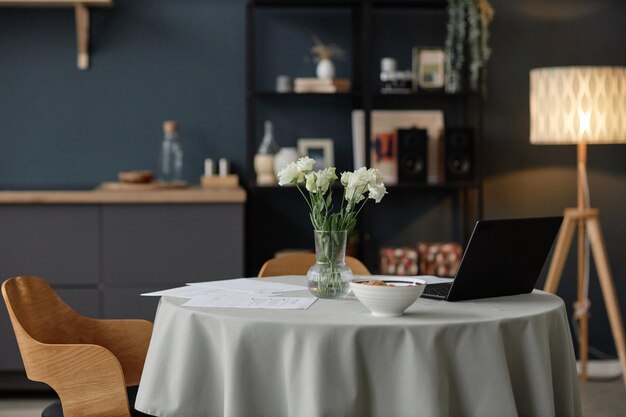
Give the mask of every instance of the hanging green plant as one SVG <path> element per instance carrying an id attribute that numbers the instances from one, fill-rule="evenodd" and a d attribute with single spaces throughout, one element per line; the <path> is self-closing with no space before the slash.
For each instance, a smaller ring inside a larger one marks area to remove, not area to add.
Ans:
<path id="1" fill-rule="evenodd" d="M 467 43 L 469 61 L 467 65 L 469 86 L 470 91 L 478 91 L 480 85 L 484 95 L 486 86 L 486 65 L 491 53 L 488 43 L 489 37 L 489 25 L 493 19 L 494 11 L 488 0 L 448 0 L 448 14 L 447 35 L 445 44 L 446 54 L 445 62 L 446 76 L 446 93 L 459 93 L 463 88 L 463 70 L 465 62 L 465 47 Z"/>

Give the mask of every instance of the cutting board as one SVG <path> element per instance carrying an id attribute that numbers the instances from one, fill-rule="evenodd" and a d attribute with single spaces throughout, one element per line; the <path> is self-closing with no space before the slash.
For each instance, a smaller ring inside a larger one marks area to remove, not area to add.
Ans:
<path id="1" fill-rule="evenodd" d="M 120 191 L 150 191 L 171 190 L 188 188 L 188 184 L 184 181 L 178 181 L 180 182 L 166 183 L 161 182 L 141 183 L 131 183 L 109 182 L 102 183 L 98 188 L 99 190 Z"/>

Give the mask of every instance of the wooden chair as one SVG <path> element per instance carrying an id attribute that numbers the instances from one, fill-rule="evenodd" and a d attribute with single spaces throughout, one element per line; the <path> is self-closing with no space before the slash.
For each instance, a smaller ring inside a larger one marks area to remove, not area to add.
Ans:
<path id="1" fill-rule="evenodd" d="M 285 275 L 306 275 L 309 269 L 316 261 L 315 253 L 296 253 L 280 256 L 266 261 L 258 273 L 258 277 L 267 277 Z M 346 256 L 346 264 L 352 271 L 354 275 L 372 275 L 362 262 L 355 258 L 350 256 Z"/>
<path id="2" fill-rule="evenodd" d="M 53 388 L 61 399 L 62 415 L 59 404 L 48 406 L 41 416 L 61 415 L 65 417 L 131 417 L 131 407 L 134 415 L 146 415 L 135 411 L 129 404 L 126 386 L 138 385 L 152 332 L 152 323 L 144 320 L 99 320 L 82 316 L 64 303 L 46 281 L 36 276 L 24 276 L 7 279 L 2 285 L 2 292 L 17 340 L 28 379 L 44 382 Z"/>

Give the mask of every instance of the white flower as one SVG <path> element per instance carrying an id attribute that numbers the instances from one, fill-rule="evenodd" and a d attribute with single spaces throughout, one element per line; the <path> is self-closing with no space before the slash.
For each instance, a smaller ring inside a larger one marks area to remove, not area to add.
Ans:
<path id="1" fill-rule="evenodd" d="M 322 194 L 326 192 L 330 186 L 337 178 L 335 171 L 335 167 L 329 167 L 319 171 L 317 171 L 317 188 L 321 190 Z"/>
<path id="2" fill-rule="evenodd" d="M 372 199 L 376 202 L 374 203 L 379 203 L 387 192 L 386 193 L 386 188 L 384 184 L 380 183 L 382 184 L 372 186 L 368 186 L 368 198 Z"/>
<path id="3" fill-rule="evenodd" d="M 278 174 L 280 185 L 293 184 L 303 184 L 309 194 L 308 197 L 302 194 L 311 209 L 310 216 L 313 227 L 320 229 L 339 227 L 351 228 L 355 225 L 356 217 L 369 198 L 379 203 L 387 193 L 380 170 L 375 169 L 359 168 L 353 172 L 347 171 L 342 173 L 340 180 L 344 188 L 344 197 L 348 204 L 342 203 L 339 211 L 333 212 L 333 205 L 330 196 L 330 188 L 334 181 L 338 179 L 335 167 L 329 167 L 313 172 L 314 160 L 308 157 L 304 157 L 285 166 Z"/>
<path id="4" fill-rule="evenodd" d="M 345 199 L 351 203 L 355 204 L 361 201 L 365 198 L 363 195 L 367 190 L 367 188 L 371 175 L 365 167 L 362 167 L 353 172 L 346 172 L 342 173 L 341 180 L 342 185 L 345 187 Z"/>
<path id="5" fill-rule="evenodd" d="M 348 186 L 350 179 L 353 174 L 352 172 L 346 171 L 341 174 L 341 183 L 344 187 Z"/>
<path id="6" fill-rule="evenodd" d="M 305 175 L 306 184 L 306 188 L 309 192 L 314 193 L 319 192 L 323 194 L 326 193 L 333 181 L 337 179 L 334 167 L 328 167 L 328 168 L 314 172 L 311 172 Z"/>
<path id="7" fill-rule="evenodd" d="M 346 187 L 345 190 L 345 199 L 349 202 L 349 206 L 354 205 L 355 205 L 361 201 L 365 198 L 363 195 L 363 188 L 350 187 Z"/>
<path id="8" fill-rule="evenodd" d="M 365 187 L 368 183 L 369 178 L 368 171 L 365 167 L 361 167 L 352 173 L 349 177 L 346 187 L 357 188 L 362 188 L 363 191 L 365 191 Z"/>
<path id="9" fill-rule="evenodd" d="M 299 184 L 305 181 L 305 176 L 312 171 L 312 168 L 316 161 L 308 157 L 303 157 L 296 162 L 292 162 L 288 164 L 282 169 L 278 172 L 279 184 L 282 186 L 288 184 Z"/>
<path id="10" fill-rule="evenodd" d="M 383 177 L 381 173 L 378 169 L 374 168 L 370 168 L 367 172 L 366 176 L 368 181 L 368 186 L 372 187 L 377 186 L 383 185 Z"/>
<path id="11" fill-rule="evenodd" d="M 296 164 L 300 172 L 305 175 L 310 172 L 312 171 L 313 167 L 316 162 L 315 160 L 310 158 L 306 156 L 301 158 L 296 162 Z"/>
<path id="12" fill-rule="evenodd" d="M 317 181 L 316 174 L 315 172 L 311 172 L 307 174 L 306 174 L 305 178 L 306 184 L 306 188 L 309 192 L 314 193 L 318 192 L 317 191 L 317 187 L 316 185 Z"/>
<path id="13" fill-rule="evenodd" d="M 299 180 L 301 175 L 301 173 L 296 164 L 297 163 L 291 162 L 284 167 L 278 172 L 279 184 L 281 186 L 288 184 L 300 182 Z"/>

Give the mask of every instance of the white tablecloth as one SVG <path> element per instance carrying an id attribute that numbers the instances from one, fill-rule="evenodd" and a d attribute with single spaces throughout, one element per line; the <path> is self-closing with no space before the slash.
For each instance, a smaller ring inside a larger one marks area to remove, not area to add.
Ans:
<path id="1" fill-rule="evenodd" d="M 563 302 L 556 296 L 535 290 L 532 294 L 452 303 L 419 298 L 401 318 L 374 318 L 357 299 L 319 300 L 309 309 L 304 311 L 189 308 L 180 306 L 185 300 L 165 297 L 161 300 L 135 406 L 139 411 L 160 416 L 253 416 L 258 417 L 357 416 L 361 417 L 442 416 L 506 417 L 511 416 L 581 416 L 581 410 L 573 349 Z M 277 281 L 303 283 L 303 277 L 280 277 Z"/>

